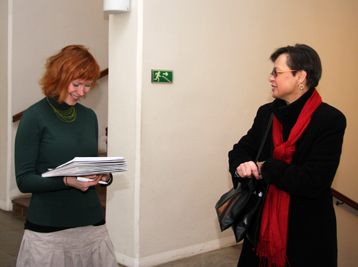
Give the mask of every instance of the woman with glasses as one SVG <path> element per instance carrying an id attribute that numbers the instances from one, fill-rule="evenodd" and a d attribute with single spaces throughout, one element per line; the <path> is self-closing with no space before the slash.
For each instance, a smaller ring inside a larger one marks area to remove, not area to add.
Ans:
<path id="1" fill-rule="evenodd" d="M 27 213 L 24 233 L 17 261 L 17 266 L 38 267 L 92 266 L 101 267 L 118 267 L 112 242 L 109 237 L 105 223 L 104 213 L 98 196 L 95 187 L 100 181 L 111 183 L 113 176 L 109 173 L 85 176 L 94 180 L 84 183 L 71 176 L 46 178 L 40 176 L 50 168 L 54 168 L 76 157 L 98 157 L 98 128 L 97 117 L 93 110 L 82 105 L 78 102 L 95 86 L 100 74 L 99 65 L 87 48 L 81 45 L 70 45 L 48 58 L 44 75 L 40 81 L 45 97 L 33 105 L 24 112 L 17 131 L 15 143 L 15 164 L 16 180 L 19 190 L 24 193 L 32 193 L 31 201 Z"/>
<path id="2" fill-rule="evenodd" d="M 316 88 L 320 80 L 322 71 L 320 58 L 314 49 L 306 45 L 296 44 L 297 45 L 279 48 L 269 57 L 273 63 L 273 70 L 269 79 L 272 89 L 273 102 L 264 105 L 259 108 L 251 128 L 229 152 L 229 165 L 234 185 L 247 183 L 249 179 L 263 179 L 269 186 L 262 213 L 257 248 L 245 237 L 238 265 L 240 267 L 256 266 L 333 267 L 337 267 L 337 250 L 336 221 L 331 190 L 331 185 L 339 164 L 346 123 L 345 116 L 337 109 L 323 102 Z M 265 142 L 258 162 L 253 162 L 257 153 L 272 112 L 274 116 L 268 137 Z"/>

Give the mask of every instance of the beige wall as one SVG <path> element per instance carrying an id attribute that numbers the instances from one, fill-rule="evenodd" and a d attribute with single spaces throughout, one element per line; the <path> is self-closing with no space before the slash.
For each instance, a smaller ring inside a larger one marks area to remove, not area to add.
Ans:
<path id="1" fill-rule="evenodd" d="M 274 49 L 281 46 L 305 43 L 315 48 L 321 56 L 323 65 L 323 76 L 318 89 L 324 100 L 344 112 L 349 120 L 341 165 L 333 187 L 354 199 L 358 200 L 354 190 L 358 187 L 358 183 L 354 178 L 354 148 L 358 146 L 354 136 L 358 122 L 355 116 L 357 109 L 354 103 L 357 98 L 356 82 L 357 36 L 351 31 L 358 22 L 355 15 L 358 10 L 356 1 L 285 1 L 263 0 L 259 1 L 155 0 L 150 1 L 132 0 L 130 13 L 110 16 L 109 33 L 109 65 L 111 70 L 109 80 L 109 156 L 124 156 L 129 164 L 129 172 L 115 175 L 116 182 L 109 188 L 107 221 L 118 259 L 129 266 L 147 266 L 203 252 L 234 243 L 234 239 L 230 231 L 219 233 L 214 206 L 219 196 L 231 187 L 226 154 L 251 125 L 257 109 L 261 105 L 271 100 L 268 77 L 273 65 L 267 60 Z M 342 206 L 336 208 L 339 228 L 339 265 L 345 267 L 358 260 L 356 255 L 345 252 L 348 247 L 357 247 L 358 241 L 346 239 L 344 226 L 358 225 L 357 213 L 341 212 Z M 166 69 L 174 71 L 174 84 L 152 84 L 150 80 L 151 69 Z M 357 235 L 357 228 L 352 226 L 349 230 L 352 236 Z"/>
<path id="2" fill-rule="evenodd" d="M 15 182 L 13 155 L 14 139 L 18 123 L 12 123 L 12 116 L 22 111 L 43 97 L 41 90 L 37 82 L 43 74 L 43 68 L 46 58 L 59 51 L 62 47 L 72 44 L 82 44 L 88 47 L 98 61 L 102 70 L 108 67 L 108 15 L 103 14 L 103 1 L 93 0 L 83 0 L 43 1 L 39 0 L 27 1 L 12 1 L 1 0 L 1 30 L 0 34 L 1 56 L 1 70 L 1 118 L 0 122 L 1 134 L 0 145 L 8 149 L 1 149 L 1 170 L 0 183 L 5 186 L 0 188 L 0 208 L 10 210 L 11 206 L 10 200 L 20 195 Z M 100 84 L 88 96 L 82 103 L 94 109 L 99 119 L 99 149 L 103 153 L 106 149 L 105 128 L 107 124 L 108 111 L 107 106 L 108 99 L 107 86 L 107 78 L 100 79 Z M 8 72 L 10 79 L 4 81 L 3 77 L 7 77 Z M 7 6 L 12 7 L 7 10 Z M 4 176 L 6 168 L 8 170 Z M 8 57 L 9 61 L 5 61 Z"/>
<path id="3" fill-rule="evenodd" d="M 335 204 L 335 208 L 337 220 L 338 256 L 338 267 L 354 267 L 358 265 L 357 247 L 358 243 L 357 238 L 358 211 L 354 209 L 347 205 L 342 205 L 336 206 Z M 334 204 L 338 200 L 334 198 Z"/>
<path id="4" fill-rule="evenodd" d="M 10 170 L 9 161 L 7 156 L 10 148 L 8 144 L 8 130 L 11 126 L 8 114 L 9 114 L 8 99 L 9 94 L 8 93 L 8 48 L 7 38 L 6 37 L 8 33 L 8 5 L 7 1 L 1 1 L 0 2 L 0 96 L 0 125 L 1 123 L 0 132 L 0 168 L 1 172 L 0 179 L 0 183 L 2 186 L 0 188 L 0 209 L 6 209 L 9 204 L 9 184 L 10 180 L 6 179 L 9 175 Z"/>

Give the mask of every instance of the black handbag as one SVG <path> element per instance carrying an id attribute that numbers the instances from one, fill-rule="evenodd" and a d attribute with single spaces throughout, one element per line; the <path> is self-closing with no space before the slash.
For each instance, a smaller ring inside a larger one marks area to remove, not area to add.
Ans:
<path id="1" fill-rule="evenodd" d="M 256 180 L 255 178 L 251 178 L 249 182 L 251 184 L 250 192 L 252 192 L 249 202 L 244 206 L 242 206 L 242 210 L 240 215 L 239 215 L 231 226 L 233 230 L 235 236 L 236 242 L 240 242 L 245 236 L 253 245 L 256 249 L 260 230 L 261 220 L 261 216 L 264 202 L 269 186 L 264 180 Z"/>
<path id="2" fill-rule="evenodd" d="M 239 242 L 246 236 L 252 244 L 256 247 L 260 228 L 261 216 L 264 200 L 266 196 L 269 185 L 263 180 L 257 180 L 253 177 L 244 185 L 240 183 L 237 187 L 232 189 L 223 195 L 221 197 L 215 206 L 220 226 L 221 232 L 231 227 L 235 235 L 236 242 Z M 268 134 L 273 118 L 273 113 L 270 118 L 255 160 L 257 162 Z"/>

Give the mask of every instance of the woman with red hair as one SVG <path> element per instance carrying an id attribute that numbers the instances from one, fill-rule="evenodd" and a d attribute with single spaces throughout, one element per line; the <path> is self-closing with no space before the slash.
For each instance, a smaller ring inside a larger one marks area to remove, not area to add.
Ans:
<path id="1" fill-rule="evenodd" d="M 100 181 L 111 183 L 113 177 L 110 173 L 86 176 L 94 180 L 89 182 L 78 181 L 76 177 L 66 177 L 42 178 L 41 174 L 45 172 L 50 168 L 54 168 L 76 157 L 98 157 L 98 126 L 96 114 L 90 109 L 78 103 L 96 84 L 100 74 L 99 65 L 87 48 L 81 45 L 71 45 L 64 48 L 58 53 L 47 59 L 45 72 L 40 82 L 45 97 L 33 105 L 24 112 L 17 131 L 15 143 L 15 164 L 16 180 L 19 190 L 24 193 L 32 193 L 31 201 L 27 213 L 24 234 L 17 261 L 17 266 L 49 266 L 96 266 L 100 267 L 117 266 L 113 245 L 108 235 L 103 212 L 95 187 Z"/>

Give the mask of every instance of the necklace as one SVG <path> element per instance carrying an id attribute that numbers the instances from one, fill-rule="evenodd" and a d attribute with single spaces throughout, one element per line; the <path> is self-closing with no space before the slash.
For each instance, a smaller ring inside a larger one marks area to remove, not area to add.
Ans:
<path id="1" fill-rule="evenodd" d="M 59 119 L 64 122 L 71 122 L 75 121 L 77 116 L 77 112 L 74 106 L 71 106 L 69 109 L 65 110 L 59 110 L 54 107 L 46 97 L 48 103 L 49 103 L 52 108 Z"/>

